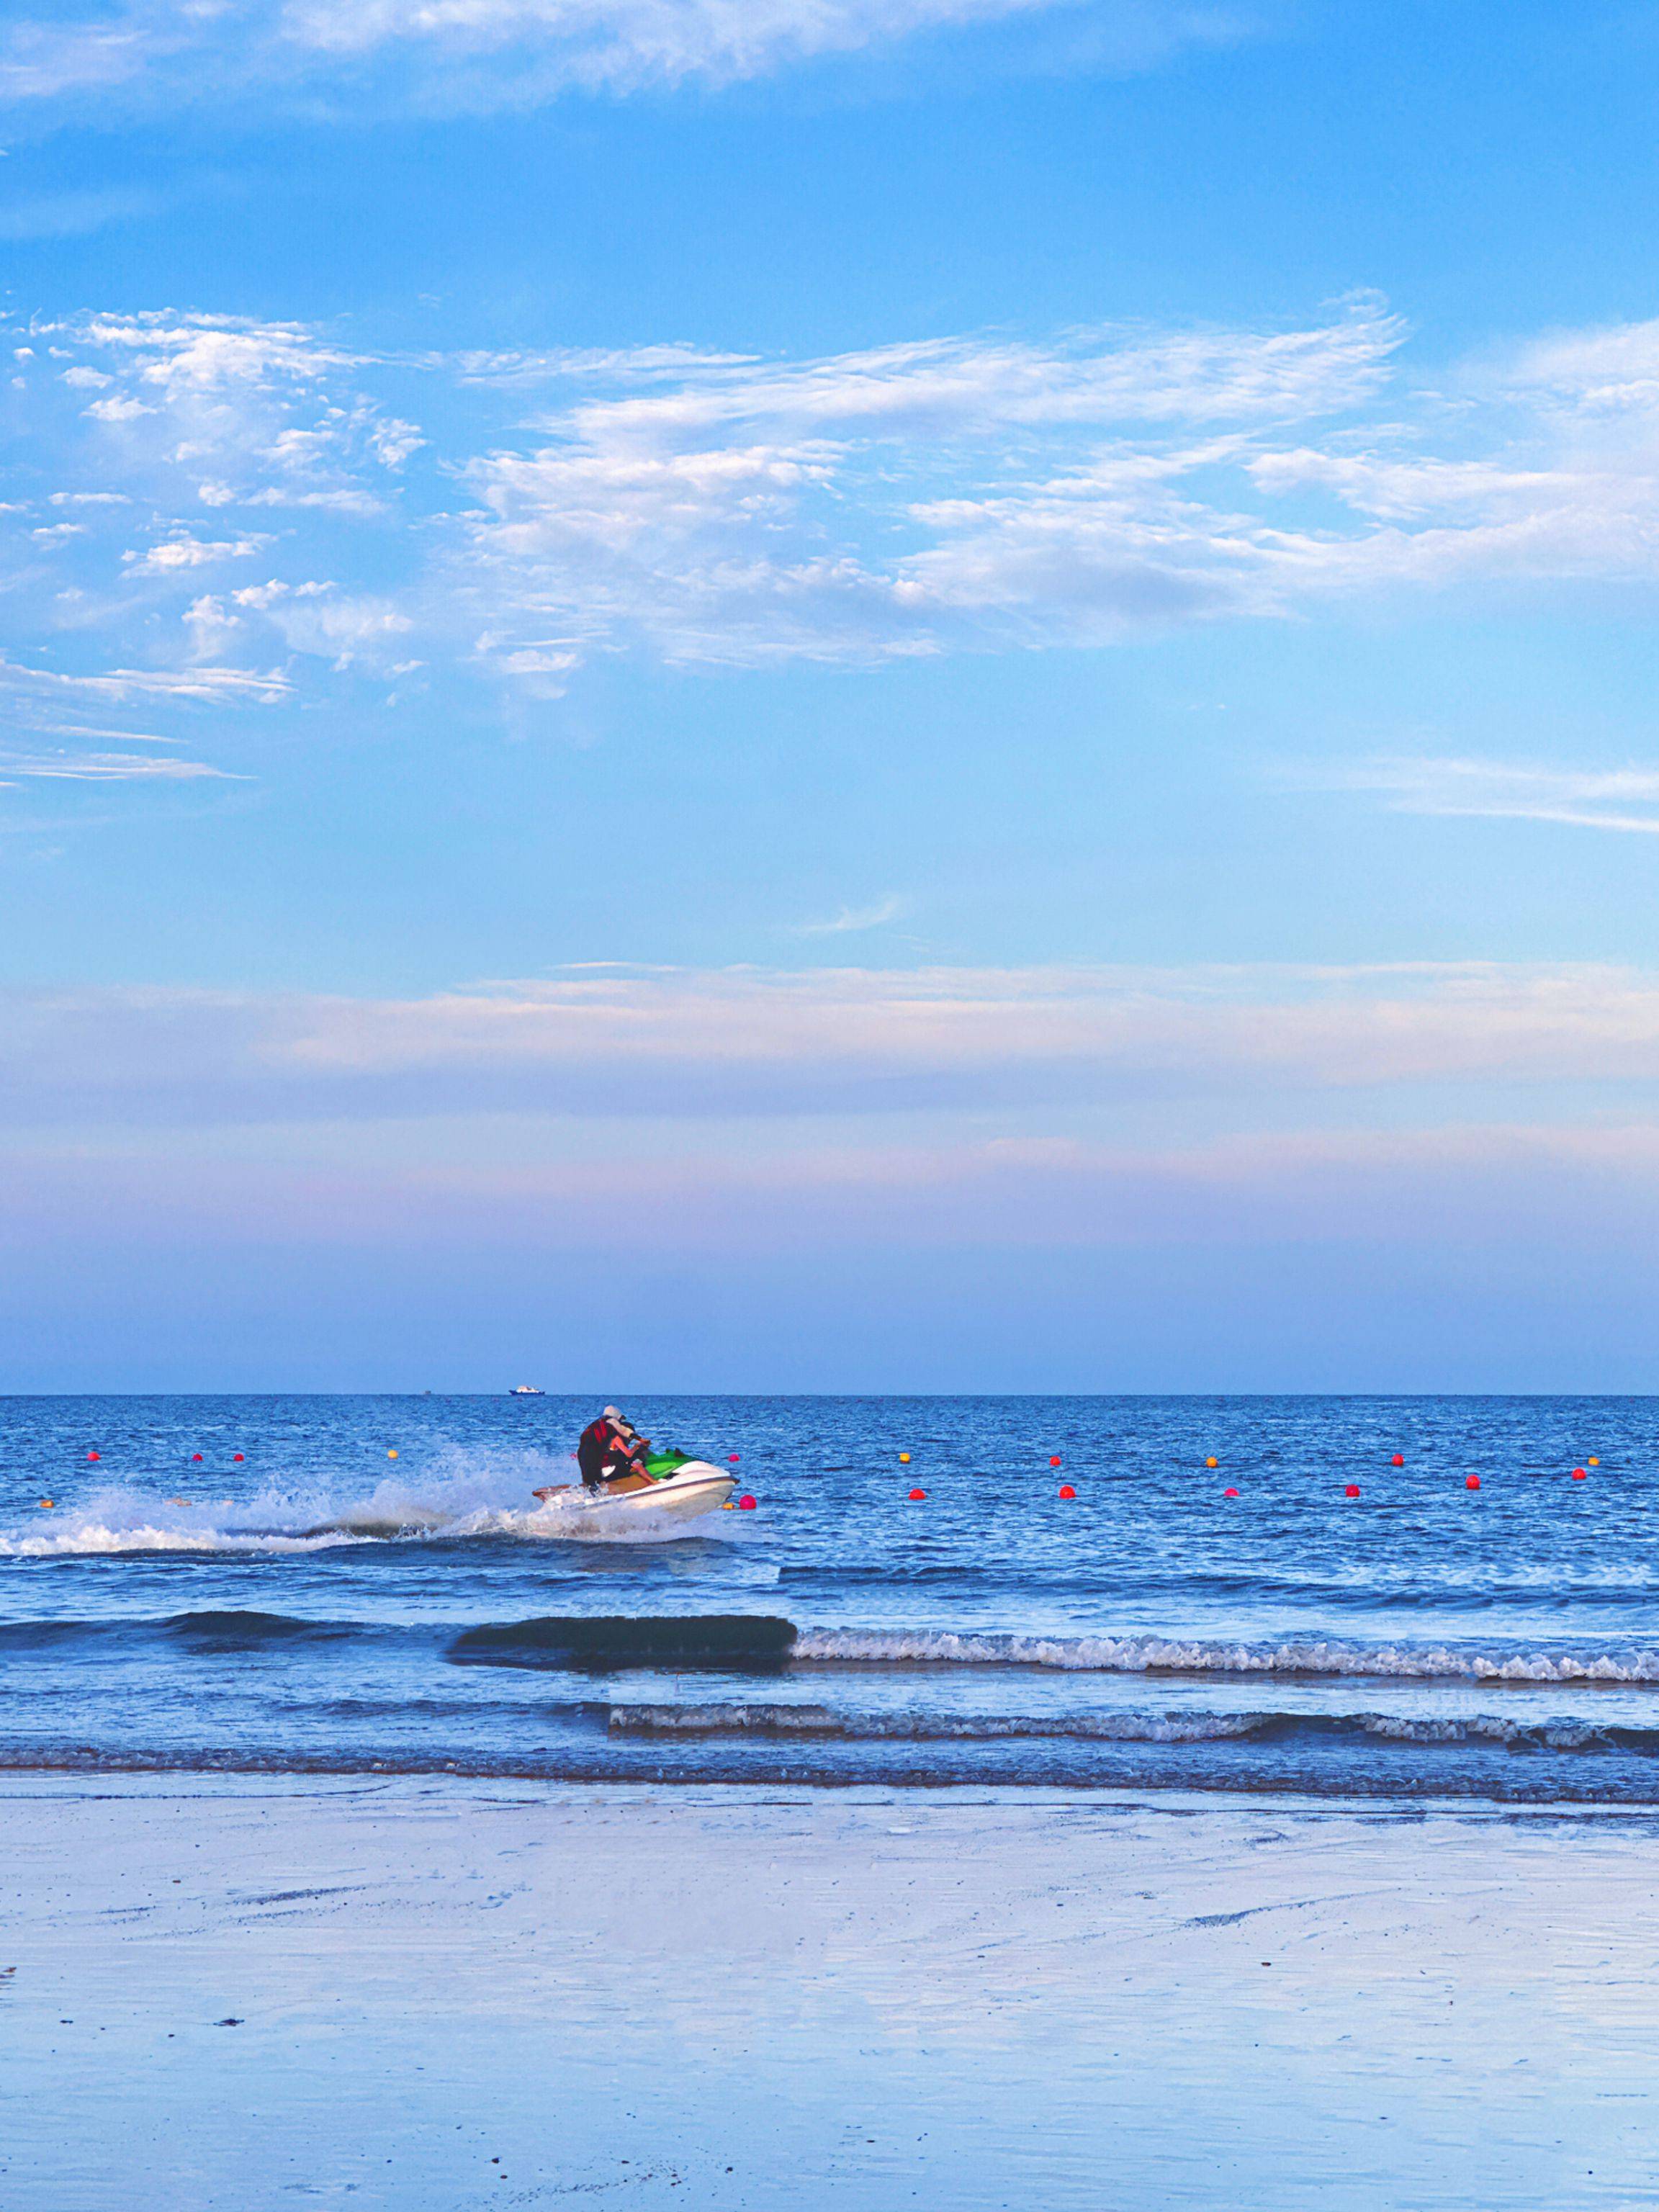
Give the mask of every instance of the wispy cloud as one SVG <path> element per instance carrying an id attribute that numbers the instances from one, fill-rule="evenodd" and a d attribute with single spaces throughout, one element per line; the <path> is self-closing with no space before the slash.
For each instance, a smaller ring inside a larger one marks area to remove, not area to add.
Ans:
<path id="1" fill-rule="evenodd" d="M 207 763 L 167 757 L 155 757 L 129 754 L 75 752 L 27 755 L 9 753 L 0 748 L 0 777 L 103 783 L 138 781 L 180 781 L 225 778 L 228 772 Z"/>
<path id="2" fill-rule="evenodd" d="M 1059 19 L 1070 35 L 1047 52 L 1050 66 L 1130 70 L 1152 67 L 1183 47 L 1231 43 L 1254 28 L 1253 10 L 1194 0 L 245 0 L 232 11 L 186 0 L 119 0 L 113 8 L 17 18 L 0 39 L 0 100 L 19 105 L 249 99 L 290 88 L 319 102 L 397 104 L 450 111 L 529 106 L 569 92 L 617 94 L 688 83 L 717 86 L 759 78 L 812 60 L 891 49 L 910 40 Z"/>
<path id="3" fill-rule="evenodd" d="M 403 1000 L 170 990 L 9 993 L 0 1026 L 0 1091 L 13 1112 L 49 1116 L 88 1087 L 143 1119 L 161 1109 L 258 1117 L 514 1110 L 700 1119 L 725 1115 L 884 1114 L 921 1103 L 1054 1116 L 1177 1097 L 1207 1103 L 1222 1127 L 1236 1127 L 1243 1099 L 1462 1097 L 1466 1086 L 1619 1086 L 1659 1079 L 1659 978 L 1645 971 L 1583 965 L 1522 967 L 1470 963 L 1378 969 L 590 969 Z"/>
<path id="4" fill-rule="evenodd" d="M 1659 769 L 1632 768 L 1601 770 L 1573 769 L 1474 758 L 1409 757 L 1378 758 L 1350 766 L 1306 769 L 1294 773 L 1294 780 L 1306 787 L 1375 793 L 1386 799 L 1392 811 L 1421 815 L 1520 819 L 1626 833 L 1659 834 Z"/>
<path id="5" fill-rule="evenodd" d="M 116 224 L 153 217 L 169 204 L 168 196 L 158 191 L 130 188 L 111 188 L 29 195 L 0 200 L 0 239 L 18 243 L 82 236 Z"/>
<path id="6" fill-rule="evenodd" d="M 805 936 L 827 936 L 864 932 L 884 926 L 898 918 L 903 912 L 903 902 L 896 896 L 890 896 L 862 908 L 842 907 L 835 916 L 795 925 L 795 933 Z"/>

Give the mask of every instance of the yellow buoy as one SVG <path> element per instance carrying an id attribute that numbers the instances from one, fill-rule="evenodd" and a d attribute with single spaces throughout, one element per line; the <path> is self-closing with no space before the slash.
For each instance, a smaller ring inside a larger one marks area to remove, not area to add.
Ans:
<path id="1" fill-rule="evenodd" d="M 908 1451 L 902 1451 L 898 1455 L 901 1463 L 909 1463 L 912 1455 Z"/>
<path id="2" fill-rule="evenodd" d="M 397 1449 L 389 1449 L 387 1454 L 388 1458 L 392 1459 L 396 1459 L 398 1455 Z"/>
<path id="3" fill-rule="evenodd" d="M 723 1501 L 722 1510 L 737 1510 L 732 1500 Z"/>
<path id="4" fill-rule="evenodd" d="M 1589 1458 L 1587 1464 L 1593 1467 L 1601 1465 L 1599 1458 L 1593 1455 Z"/>
<path id="5" fill-rule="evenodd" d="M 1207 1456 L 1205 1463 L 1207 1468 L 1215 1468 L 1218 1464 L 1218 1460 L 1215 1455 Z"/>

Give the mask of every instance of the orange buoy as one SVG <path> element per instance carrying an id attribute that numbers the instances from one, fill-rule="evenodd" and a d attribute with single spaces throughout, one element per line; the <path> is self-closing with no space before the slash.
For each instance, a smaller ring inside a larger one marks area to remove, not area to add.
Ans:
<path id="1" fill-rule="evenodd" d="M 757 1500 L 751 1494 L 745 1494 L 738 1500 L 738 1510 L 744 1511 L 751 1511 L 757 1510 Z"/>
<path id="2" fill-rule="evenodd" d="M 42 1498 L 38 1502 L 39 1510 L 54 1510 L 56 1502 L 52 1499 Z"/>
<path id="3" fill-rule="evenodd" d="M 1353 1483 L 1350 1483 L 1345 1486 L 1345 1497 L 1349 1499 L 1358 1499 L 1361 1494 L 1359 1485 Z"/>
<path id="4" fill-rule="evenodd" d="M 1076 1494 L 1075 1488 L 1070 1483 L 1060 1485 L 1058 1494 L 1059 1498 L 1063 1500 L 1075 1499 Z"/>
<path id="5" fill-rule="evenodd" d="M 1392 1465 L 1396 1468 L 1403 1467 L 1404 1463 L 1403 1455 L 1396 1452 L 1392 1458 Z"/>
<path id="6" fill-rule="evenodd" d="M 1466 1478 L 1466 1489 L 1471 1491 L 1479 1491 L 1481 1486 L 1481 1480 L 1479 1475 L 1472 1474 Z"/>
<path id="7" fill-rule="evenodd" d="M 1224 1498 L 1230 1499 L 1236 1499 L 1239 1494 L 1238 1491 L 1233 1487 L 1229 1487 L 1224 1490 Z"/>
<path id="8" fill-rule="evenodd" d="M 898 1455 L 900 1463 L 909 1463 L 912 1455 L 908 1451 L 901 1451 Z"/>
<path id="9" fill-rule="evenodd" d="M 921 1501 L 925 1499 L 927 1494 L 924 1488 L 914 1487 L 908 1492 L 908 1498 L 910 1501 Z"/>
<path id="10" fill-rule="evenodd" d="M 1213 1468 L 1218 1466 L 1218 1460 L 1215 1455 L 1207 1456 L 1205 1462 L 1206 1468 Z"/>
<path id="11" fill-rule="evenodd" d="M 388 1459 L 396 1459 L 398 1455 L 398 1451 L 395 1449 L 388 1449 L 387 1454 Z"/>
<path id="12" fill-rule="evenodd" d="M 1587 1462 L 1588 1466 L 1592 1467 L 1599 1466 L 1600 1462 L 1599 1458 L 1595 1456 L 1591 1456 Z"/>

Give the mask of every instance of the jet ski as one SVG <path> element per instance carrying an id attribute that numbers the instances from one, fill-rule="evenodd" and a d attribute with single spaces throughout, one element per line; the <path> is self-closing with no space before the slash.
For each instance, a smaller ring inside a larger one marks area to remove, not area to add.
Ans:
<path id="1" fill-rule="evenodd" d="M 631 1472 L 592 1487 L 580 1483 L 544 1486 L 532 1493 L 546 1509 L 563 1514 L 603 1513 L 606 1520 L 680 1521 L 695 1517 L 725 1506 L 737 1486 L 736 1476 L 710 1462 L 677 1453 L 658 1453 L 647 1459 L 647 1473 Z"/>

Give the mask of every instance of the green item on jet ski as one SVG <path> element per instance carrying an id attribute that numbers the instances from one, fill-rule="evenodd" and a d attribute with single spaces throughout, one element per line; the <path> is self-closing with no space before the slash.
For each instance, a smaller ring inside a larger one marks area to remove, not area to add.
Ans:
<path id="1" fill-rule="evenodd" d="M 672 1474 L 689 1463 L 690 1455 L 674 1450 L 651 1453 L 647 1455 L 645 1462 L 646 1471 L 654 1479 L 661 1479 Z"/>

